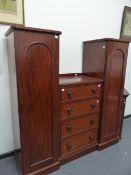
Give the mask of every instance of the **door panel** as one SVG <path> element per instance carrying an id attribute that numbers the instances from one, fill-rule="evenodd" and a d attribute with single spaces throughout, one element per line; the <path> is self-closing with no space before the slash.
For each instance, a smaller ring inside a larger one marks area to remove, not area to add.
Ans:
<path id="1" fill-rule="evenodd" d="M 30 46 L 26 54 L 26 58 L 27 86 L 28 96 L 27 100 L 29 105 L 29 117 L 30 124 L 29 128 L 30 138 L 30 150 L 29 159 L 30 165 L 32 165 L 47 159 L 51 158 L 52 154 L 52 142 L 51 137 L 52 139 L 51 126 L 51 53 L 49 48 L 45 45 L 40 43 L 37 43 Z"/>
<path id="2" fill-rule="evenodd" d="M 108 81 L 107 98 L 106 109 L 105 120 L 105 124 L 106 124 L 104 129 L 105 137 L 112 137 L 115 133 L 116 135 L 117 129 L 117 124 L 119 115 L 121 96 L 121 91 L 122 81 L 123 73 L 124 59 L 124 55 L 122 51 L 123 50 L 114 50 L 111 56 L 110 57 L 109 61 L 110 63 L 108 73 L 108 78 L 107 83 Z"/>
<path id="3" fill-rule="evenodd" d="M 59 36 L 54 34 L 54 33 L 30 30 L 23 30 L 19 29 L 14 32 L 15 39 L 14 44 L 15 51 L 16 73 L 18 92 L 18 107 L 20 130 L 21 154 L 18 159 L 20 163 L 23 174 L 31 174 L 37 171 L 47 171 L 47 169 L 51 169 L 59 166 L 59 160 L 58 160 L 60 149 L 59 150 L 60 145 L 59 120 L 59 80 L 58 82 L 59 74 Z"/>

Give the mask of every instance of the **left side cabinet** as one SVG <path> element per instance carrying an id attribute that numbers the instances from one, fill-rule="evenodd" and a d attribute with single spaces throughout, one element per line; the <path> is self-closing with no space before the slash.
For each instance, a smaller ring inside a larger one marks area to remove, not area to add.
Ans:
<path id="1" fill-rule="evenodd" d="M 16 158 L 21 169 L 23 175 L 34 175 L 45 174 L 59 168 L 59 160 L 58 160 L 60 152 L 59 112 L 59 35 L 62 33 L 58 31 L 36 29 L 32 28 L 22 27 L 16 26 L 12 26 L 5 35 L 7 36 L 8 44 L 9 66 L 10 84 L 11 96 L 12 114 L 13 118 L 14 140 Z"/>

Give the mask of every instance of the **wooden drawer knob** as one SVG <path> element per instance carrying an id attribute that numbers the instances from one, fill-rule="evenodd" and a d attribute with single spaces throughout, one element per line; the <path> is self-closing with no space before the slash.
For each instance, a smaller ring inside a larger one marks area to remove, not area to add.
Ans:
<path id="1" fill-rule="evenodd" d="M 90 120 L 91 125 L 94 125 L 95 124 L 95 120 Z"/>
<path id="2" fill-rule="evenodd" d="M 91 108 L 94 109 L 96 108 L 96 104 L 91 104 Z"/>
<path id="3" fill-rule="evenodd" d="M 72 108 L 68 108 L 67 111 L 68 115 L 69 114 L 74 111 L 73 110 Z"/>
<path id="4" fill-rule="evenodd" d="M 72 130 L 72 126 L 67 126 L 66 128 L 68 132 L 71 132 Z"/>
<path id="5" fill-rule="evenodd" d="M 94 94 L 96 94 L 96 89 L 94 87 L 92 90 L 93 95 Z"/>
<path id="6" fill-rule="evenodd" d="M 95 137 L 93 136 L 89 136 L 90 141 L 93 141 Z"/>
<path id="7" fill-rule="evenodd" d="M 66 146 L 66 147 L 69 152 L 72 148 L 72 146 L 69 142 Z"/>
<path id="8" fill-rule="evenodd" d="M 67 92 L 68 97 L 71 98 L 73 96 L 73 92 L 72 91 L 68 91 L 70 92 Z"/>

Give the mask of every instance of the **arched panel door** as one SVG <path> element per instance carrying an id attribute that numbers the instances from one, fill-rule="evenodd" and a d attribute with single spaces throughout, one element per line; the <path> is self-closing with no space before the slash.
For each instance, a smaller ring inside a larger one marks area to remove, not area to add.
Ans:
<path id="1" fill-rule="evenodd" d="M 120 117 L 120 112 L 121 104 L 120 106 L 121 96 L 121 89 L 123 85 L 123 79 L 124 61 L 124 54 L 122 50 L 118 49 L 117 49 L 115 50 L 114 50 L 109 58 L 109 65 L 107 75 L 107 89 L 106 112 L 104 118 L 105 116 L 105 124 L 104 131 L 105 139 L 109 139 L 115 137 L 117 134 L 117 130 L 118 120 Z"/>
<path id="2" fill-rule="evenodd" d="M 52 160 L 53 154 L 52 145 L 53 147 L 52 138 L 52 106 L 51 83 L 51 74 L 52 70 L 51 67 L 52 55 L 50 50 L 47 46 L 42 43 L 34 43 L 27 49 L 26 54 L 25 68 L 26 72 L 26 83 L 27 91 L 28 97 L 27 95 L 28 113 L 29 134 L 28 157 L 28 163 L 31 168 L 48 164 Z"/>

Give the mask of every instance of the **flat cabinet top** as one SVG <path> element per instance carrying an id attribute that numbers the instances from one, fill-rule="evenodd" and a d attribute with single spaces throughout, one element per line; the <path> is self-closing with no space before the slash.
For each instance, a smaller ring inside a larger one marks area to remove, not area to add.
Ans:
<path id="1" fill-rule="evenodd" d="M 5 36 L 8 36 L 11 32 L 15 30 L 24 31 L 34 32 L 45 33 L 59 35 L 63 32 L 53 30 L 43 29 L 38 28 L 26 27 L 18 25 L 12 25 L 7 31 L 5 34 Z"/>
<path id="2" fill-rule="evenodd" d="M 83 41 L 83 45 L 84 44 L 92 42 L 95 42 L 108 41 L 121 42 L 129 43 L 129 41 L 122 39 L 108 38 L 105 38 L 101 39 L 97 39 L 93 40 Z"/>
<path id="3" fill-rule="evenodd" d="M 99 79 L 83 75 L 79 75 L 75 74 L 73 75 L 66 75 L 68 76 L 64 75 L 59 77 L 59 85 L 63 86 L 64 85 L 72 85 L 87 84 L 94 84 L 99 83 L 104 81 L 101 79 Z"/>

